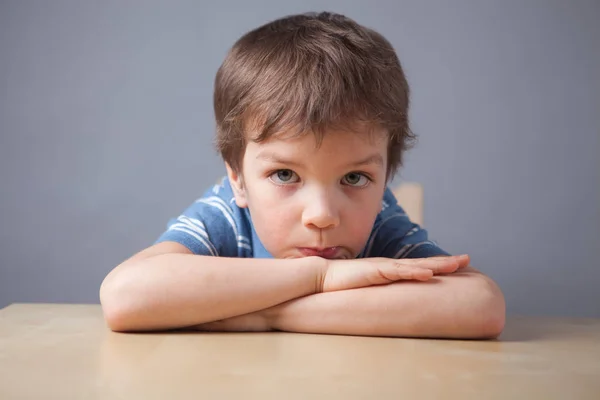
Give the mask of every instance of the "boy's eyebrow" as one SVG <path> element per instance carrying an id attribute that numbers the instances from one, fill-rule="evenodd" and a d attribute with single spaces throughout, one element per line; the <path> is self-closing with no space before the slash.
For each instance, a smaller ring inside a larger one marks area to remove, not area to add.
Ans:
<path id="1" fill-rule="evenodd" d="M 284 164 L 289 165 L 295 165 L 297 166 L 302 164 L 292 160 L 286 159 L 272 152 L 268 151 L 261 151 L 255 158 L 260 159 L 274 163 Z"/>
<path id="2" fill-rule="evenodd" d="M 301 163 L 292 160 L 286 159 L 272 152 L 268 151 L 263 151 L 258 154 L 255 158 L 275 163 L 290 165 L 301 165 Z M 376 153 L 369 156 L 362 160 L 355 162 L 349 163 L 349 166 L 360 166 L 374 164 L 378 165 L 383 167 L 383 159 L 380 154 Z"/>
<path id="3" fill-rule="evenodd" d="M 372 164 L 376 164 L 382 167 L 383 167 L 383 159 L 381 155 L 377 153 L 376 153 L 362 160 L 358 161 L 354 163 L 350 163 L 349 165 L 354 166 L 359 166 Z"/>

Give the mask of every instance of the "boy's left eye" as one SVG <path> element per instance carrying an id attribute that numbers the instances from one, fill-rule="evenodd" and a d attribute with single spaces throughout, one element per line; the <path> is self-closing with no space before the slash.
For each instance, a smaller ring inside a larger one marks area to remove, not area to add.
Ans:
<path id="1" fill-rule="evenodd" d="M 363 187 L 367 185 L 370 181 L 365 175 L 357 172 L 352 172 L 347 174 L 346 174 L 343 179 L 344 183 L 350 186 L 357 187 Z"/>
<path id="2" fill-rule="evenodd" d="M 287 184 L 296 183 L 298 180 L 298 176 L 294 171 L 287 169 L 283 169 L 273 172 L 268 178 L 273 182 L 279 185 L 283 185 Z"/>

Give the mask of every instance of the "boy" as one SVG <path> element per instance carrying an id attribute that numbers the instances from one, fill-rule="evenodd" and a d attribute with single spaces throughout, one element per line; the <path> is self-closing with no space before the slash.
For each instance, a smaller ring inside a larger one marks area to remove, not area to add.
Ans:
<path id="1" fill-rule="evenodd" d="M 341 15 L 325 13 L 284 17 L 251 31 L 237 41 L 218 70 L 215 81 L 214 104 L 217 127 L 217 146 L 225 162 L 227 177 L 172 221 L 156 243 L 117 266 L 104 280 L 99 294 L 108 326 L 115 331 L 131 331 L 191 328 L 201 330 L 246 331 L 281 331 L 382 336 L 465 338 L 492 338 L 499 335 L 505 323 L 504 296 L 493 281 L 468 265 L 469 256 L 451 256 L 427 238 L 427 232 L 410 221 L 387 187 L 413 138 L 408 126 L 409 89 L 398 58 L 389 42 L 377 33 Z"/>

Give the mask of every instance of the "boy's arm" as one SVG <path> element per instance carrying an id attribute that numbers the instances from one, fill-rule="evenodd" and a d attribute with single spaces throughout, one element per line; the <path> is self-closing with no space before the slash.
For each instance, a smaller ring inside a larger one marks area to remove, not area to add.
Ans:
<path id="1" fill-rule="evenodd" d="M 436 277 L 426 282 L 405 281 L 377 287 L 368 287 L 336 292 L 315 294 L 287 302 L 273 308 L 266 314 L 273 329 L 297 332 L 409 337 L 454 338 L 492 338 L 498 336 L 503 329 L 505 321 L 505 302 L 502 292 L 492 280 L 470 267 L 452 274 Z"/>
<path id="2" fill-rule="evenodd" d="M 132 331 L 170 329 L 217 320 L 270 307 L 295 298 L 316 293 L 324 264 L 318 257 L 289 260 L 239 259 L 195 255 L 186 247 L 176 242 L 162 242 L 142 251 L 112 270 L 103 281 L 100 290 L 100 298 L 105 318 L 110 328 L 116 331 Z"/>
<path id="3" fill-rule="evenodd" d="M 438 276 L 426 282 L 404 281 L 382 286 L 367 287 L 335 292 L 315 294 L 289 301 L 269 309 L 211 324 L 198 326 L 199 330 L 232 330 L 236 331 L 267 330 L 271 329 L 294 332 L 406 337 L 457 338 L 493 338 L 499 335 L 503 329 L 505 320 L 505 304 L 503 294 L 493 281 L 473 268 L 468 267 L 452 274 Z"/>
<path id="4" fill-rule="evenodd" d="M 100 291 L 100 296 L 105 318 L 110 328 L 117 331 L 127 331 L 173 329 L 225 319 L 269 308 L 287 301 L 319 292 L 335 291 L 388 283 L 402 279 L 430 279 L 434 274 L 452 272 L 467 265 L 467 259 L 454 257 L 424 260 L 398 260 L 376 259 L 369 261 L 328 262 L 318 256 L 284 260 L 275 259 L 231 258 L 194 255 L 183 245 L 172 242 L 162 242 L 140 252 L 111 271 L 103 281 Z"/>

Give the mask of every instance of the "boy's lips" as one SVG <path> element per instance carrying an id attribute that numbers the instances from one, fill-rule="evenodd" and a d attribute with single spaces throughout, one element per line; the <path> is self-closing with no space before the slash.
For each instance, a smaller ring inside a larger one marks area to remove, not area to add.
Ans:
<path id="1" fill-rule="evenodd" d="M 305 256 L 316 256 L 328 259 L 332 259 L 336 258 L 340 252 L 340 248 L 338 247 L 317 248 L 307 247 L 297 248 Z"/>

